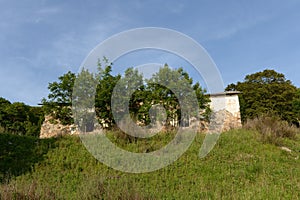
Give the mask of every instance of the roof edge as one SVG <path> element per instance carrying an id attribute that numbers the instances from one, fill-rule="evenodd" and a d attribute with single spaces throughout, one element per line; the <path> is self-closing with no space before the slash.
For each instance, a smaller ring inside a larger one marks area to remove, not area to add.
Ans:
<path id="1" fill-rule="evenodd" d="M 243 92 L 237 91 L 227 91 L 225 92 L 221 92 L 217 93 L 207 94 L 207 95 L 212 97 L 215 96 L 231 96 L 240 94 Z"/>

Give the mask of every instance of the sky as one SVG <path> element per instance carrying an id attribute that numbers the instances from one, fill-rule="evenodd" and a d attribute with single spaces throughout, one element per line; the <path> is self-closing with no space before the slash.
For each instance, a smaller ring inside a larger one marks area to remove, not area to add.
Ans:
<path id="1" fill-rule="evenodd" d="M 166 0 L 161 1 L 155 0 L 119 0 L 114 1 L 92 0 L 81 1 L 67 0 L 26 0 L 22 1 L 12 0 L 0 0 L 0 96 L 5 98 L 12 102 L 23 102 L 30 105 L 37 105 L 49 92 L 47 88 L 50 82 L 56 81 L 58 77 L 69 71 L 77 72 L 82 63 L 92 49 L 111 36 L 130 29 L 146 27 L 160 27 L 174 30 L 182 33 L 192 38 L 204 48 L 212 58 L 219 70 L 225 86 L 243 80 L 246 75 L 267 69 L 272 69 L 284 74 L 295 86 L 300 87 L 300 34 L 300 1 L 296 0 L 281 1 L 277 0 L 252 0 L 229 0 L 225 1 L 207 0 L 184 1 Z M 152 62 L 167 63 L 171 66 L 184 68 L 186 63 L 173 55 L 150 51 L 117 60 L 114 65 L 134 66 Z M 197 77 L 193 77 L 195 81 L 202 82 Z"/>

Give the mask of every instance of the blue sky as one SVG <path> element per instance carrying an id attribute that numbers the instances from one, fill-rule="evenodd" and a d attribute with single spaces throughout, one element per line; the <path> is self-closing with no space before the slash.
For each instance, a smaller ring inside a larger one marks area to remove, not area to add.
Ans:
<path id="1" fill-rule="evenodd" d="M 57 77 L 69 71 L 77 72 L 80 65 L 91 50 L 102 41 L 115 34 L 129 29 L 143 27 L 162 27 L 176 30 L 189 36 L 201 44 L 208 52 L 220 70 L 225 85 L 238 81 L 242 81 L 245 75 L 269 68 L 285 74 L 287 79 L 291 80 L 294 85 L 300 88 L 300 65 L 300 1 L 296 0 L 280 1 L 264 1 L 258 0 L 248 1 L 244 0 L 228 1 L 201 0 L 197 1 L 177 1 L 173 0 L 155 1 L 139 0 L 121 1 L 96 1 L 28 0 L 24 1 L 10 0 L 0 0 L 0 96 L 13 102 L 20 101 L 34 106 L 44 97 L 48 96 L 47 83 L 57 80 Z M 152 58 L 154 62 L 166 62 L 175 66 L 183 64 L 175 60 L 166 55 L 159 58 Z M 153 61 L 143 57 L 131 63 L 132 65 Z"/>

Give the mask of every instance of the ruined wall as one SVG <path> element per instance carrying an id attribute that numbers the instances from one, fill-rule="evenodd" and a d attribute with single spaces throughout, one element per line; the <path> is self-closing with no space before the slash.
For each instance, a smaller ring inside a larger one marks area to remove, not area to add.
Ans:
<path id="1" fill-rule="evenodd" d="M 46 138 L 55 137 L 68 134 L 71 135 L 75 134 L 79 134 L 79 133 L 75 125 L 63 125 L 58 121 L 60 120 L 54 120 L 50 115 L 46 115 L 48 116 L 45 116 L 45 119 L 41 127 L 40 136 L 40 138 Z"/>
<path id="2" fill-rule="evenodd" d="M 202 122 L 200 124 L 199 131 L 209 133 L 218 132 L 222 132 L 242 127 L 240 112 L 239 98 L 238 97 L 239 92 L 226 92 L 224 93 L 211 94 L 210 97 L 211 101 L 210 106 L 213 112 L 211 118 L 210 123 Z M 80 134 L 75 125 L 63 125 L 57 120 L 53 120 L 50 116 L 46 116 L 44 121 L 41 127 L 40 138 L 46 138 L 53 137 L 68 134 Z"/>
<path id="3" fill-rule="evenodd" d="M 206 124 L 206 128 L 205 132 L 222 132 L 227 131 L 231 129 L 241 128 L 242 126 L 240 112 L 239 98 L 238 96 L 239 92 L 233 91 L 235 92 L 226 92 L 222 93 L 210 94 L 210 97 L 211 101 L 210 106 L 212 110 L 211 122 L 210 124 Z"/>

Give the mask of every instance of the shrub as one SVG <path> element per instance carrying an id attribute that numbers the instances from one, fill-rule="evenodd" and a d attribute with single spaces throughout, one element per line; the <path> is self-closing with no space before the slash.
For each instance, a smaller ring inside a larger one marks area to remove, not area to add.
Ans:
<path id="1" fill-rule="evenodd" d="M 266 115 L 267 116 L 262 116 L 252 119 L 248 119 L 244 125 L 244 128 L 251 130 L 257 131 L 260 135 L 263 142 L 268 142 L 274 144 L 279 145 L 281 139 L 283 138 L 287 138 L 294 139 L 297 134 L 299 134 L 300 130 L 295 126 L 290 124 L 286 121 L 281 120 L 278 116 L 274 116 Z"/>

